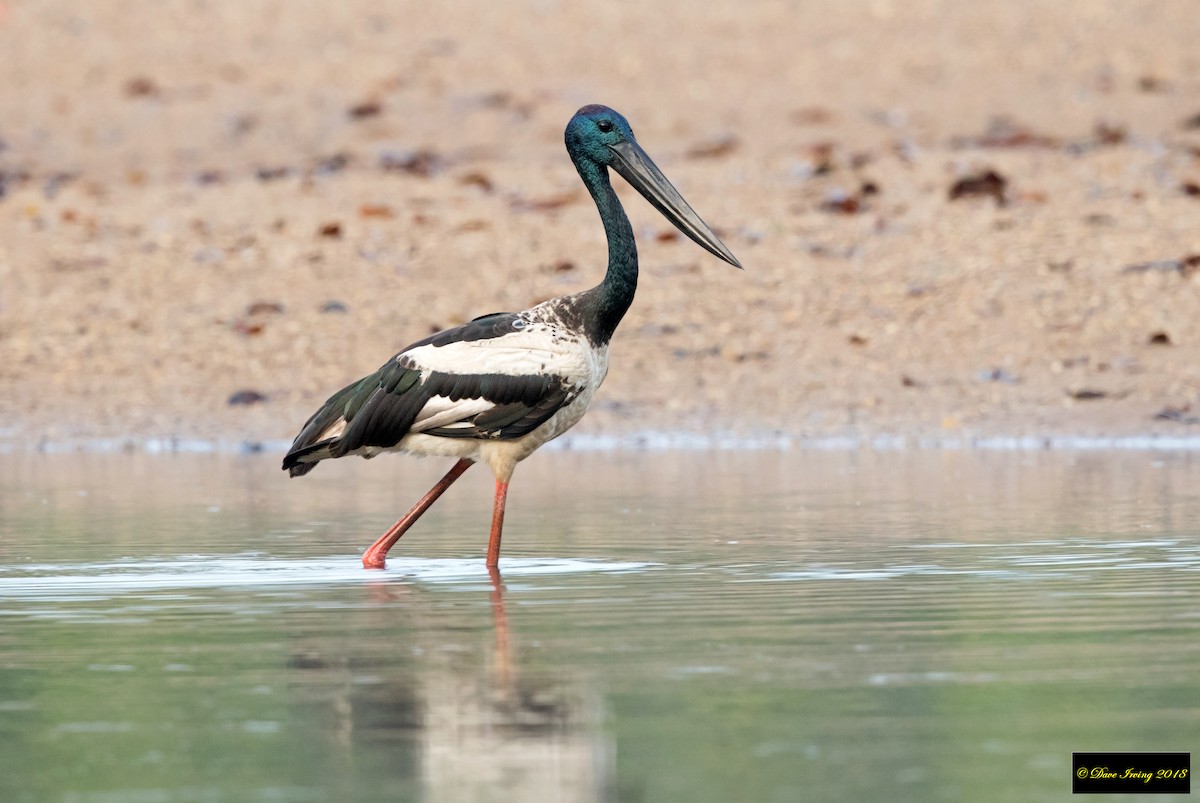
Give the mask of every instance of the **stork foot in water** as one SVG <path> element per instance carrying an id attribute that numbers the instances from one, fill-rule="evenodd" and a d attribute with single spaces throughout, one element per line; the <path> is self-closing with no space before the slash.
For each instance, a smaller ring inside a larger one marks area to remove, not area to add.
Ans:
<path id="1" fill-rule="evenodd" d="M 472 465 L 473 461 L 461 458 L 417 503 L 386 532 L 369 547 L 362 557 L 364 568 L 373 569 L 385 569 L 386 553 L 438 498 Z M 498 534 L 494 532 L 493 537 L 499 543 Z"/>

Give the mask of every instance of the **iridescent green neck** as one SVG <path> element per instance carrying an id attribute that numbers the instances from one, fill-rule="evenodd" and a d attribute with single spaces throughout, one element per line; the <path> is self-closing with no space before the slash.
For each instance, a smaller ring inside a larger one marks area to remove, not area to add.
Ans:
<path id="1" fill-rule="evenodd" d="M 600 343 L 607 343 L 634 299 L 638 275 L 638 256 L 632 226 L 610 182 L 607 168 L 588 159 L 581 159 L 571 154 L 579 173 L 596 205 L 606 232 L 608 248 L 608 268 L 602 283 L 587 293 L 589 319 L 587 323 L 589 338 Z"/>

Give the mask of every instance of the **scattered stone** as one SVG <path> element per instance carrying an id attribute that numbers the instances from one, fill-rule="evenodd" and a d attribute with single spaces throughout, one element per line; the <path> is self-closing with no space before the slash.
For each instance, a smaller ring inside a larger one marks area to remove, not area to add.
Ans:
<path id="1" fill-rule="evenodd" d="M 127 80 L 124 86 L 124 94 L 128 97 L 134 98 L 139 97 L 149 97 L 157 95 L 160 91 L 156 82 L 151 78 L 144 76 L 139 76 Z"/>
<path id="2" fill-rule="evenodd" d="M 983 172 L 969 175 L 956 181 L 949 190 L 949 200 L 953 201 L 970 197 L 990 197 L 994 199 L 997 206 L 1004 206 L 1006 202 L 1005 193 L 1008 183 L 1007 179 L 994 170 L 989 169 Z"/>
<path id="3" fill-rule="evenodd" d="M 1128 132 L 1125 126 L 1104 121 L 1098 121 L 1093 128 L 1093 132 L 1095 144 L 1103 146 L 1112 146 L 1125 143 L 1128 137 Z"/>
<path id="4" fill-rule="evenodd" d="M 387 172 L 399 172 L 417 176 L 424 178 L 428 178 L 444 170 L 447 164 L 445 158 L 430 150 L 419 150 L 407 152 L 386 151 L 380 154 L 379 161 L 380 168 Z"/>
<path id="5" fill-rule="evenodd" d="M 244 337 L 248 337 L 260 335 L 265 329 L 265 324 L 260 321 L 255 321 L 241 318 L 233 323 L 232 330 L 237 334 Z"/>
<path id="6" fill-rule="evenodd" d="M 1154 420 L 1160 420 L 1171 421 L 1183 424 L 1190 425 L 1200 424 L 1200 416 L 1189 415 L 1192 406 L 1185 404 L 1180 407 L 1166 406 L 1153 416 Z"/>
<path id="7" fill-rule="evenodd" d="M 376 100 L 369 100 L 351 106 L 347 111 L 348 116 L 354 120 L 361 120 L 377 116 L 382 112 L 382 104 Z"/>
<path id="8" fill-rule="evenodd" d="M 280 314 L 284 312 L 284 307 L 281 303 L 272 301 L 256 301 L 247 306 L 246 315 L 267 315 Z"/>
<path id="9" fill-rule="evenodd" d="M 983 382 L 988 382 L 1006 384 L 1017 384 L 1019 381 L 1017 377 L 1006 370 L 1001 368 L 997 368 L 986 371 L 983 371 L 976 374 L 976 380 Z"/>
<path id="10" fill-rule="evenodd" d="M 290 167 L 286 166 L 280 166 L 272 167 L 260 166 L 256 168 L 256 177 L 259 181 L 266 182 L 272 181 L 288 177 L 292 171 Z"/>
<path id="11" fill-rule="evenodd" d="M 227 404 L 231 406 L 248 405 L 258 404 L 267 400 L 267 396 L 255 390 L 247 389 L 243 389 L 232 394 L 227 400 Z"/>
<path id="12" fill-rule="evenodd" d="M 1160 93 L 1169 90 L 1169 83 L 1162 77 L 1151 74 L 1144 74 L 1138 78 L 1137 85 L 1139 91 L 1147 93 Z"/>
<path id="13" fill-rule="evenodd" d="M 823 211 L 839 214 L 851 215 L 866 211 L 870 207 L 866 200 L 873 196 L 878 195 L 880 191 L 878 185 L 872 181 L 863 181 L 855 192 L 850 193 L 840 188 L 834 188 L 828 192 L 819 207 Z"/>
<path id="14" fill-rule="evenodd" d="M 804 150 L 804 159 L 794 167 L 792 172 L 799 179 L 806 180 L 815 176 L 825 175 L 834 171 L 836 167 L 834 160 L 834 143 L 822 141 L 808 145 Z"/>
<path id="15" fill-rule="evenodd" d="M 1007 117 L 997 116 L 990 120 L 984 133 L 980 135 L 954 138 L 950 141 L 953 148 L 984 148 L 1007 149 L 1030 148 L 1058 148 L 1063 143 L 1057 138 L 1036 132 L 1026 126 Z"/>
<path id="16" fill-rule="evenodd" d="M 363 204 L 359 209 L 359 215 L 363 218 L 390 218 L 394 217 L 394 213 L 391 207 L 385 204 Z"/>
<path id="17" fill-rule="evenodd" d="M 313 176 L 323 176 L 336 174 L 344 170 L 351 163 L 351 156 L 343 151 L 324 158 L 313 167 Z"/>
<path id="18" fill-rule="evenodd" d="M 45 180 L 43 186 L 43 191 L 44 197 L 48 200 L 54 199 L 62 189 L 74 181 L 78 178 L 78 174 L 69 172 L 57 172 L 49 175 Z"/>
<path id="19" fill-rule="evenodd" d="M 860 198 L 855 194 L 847 193 L 844 189 L 836 188 L 828 192 L 819 207 L 823 211 L 840 214 L 851 215 L 861 211 L 862 205 Z"/>
<path id="20" fill-rule="evenodd" d="M 1154 260 L 1146 262 L 1127 265 L 1122 269 L 1122 273 L 1128 274 L 1154 272 L 1177 272 L 1186 277 L 1200 269 L 1200 254 L 1192 254 L 1179 259 Z"/>

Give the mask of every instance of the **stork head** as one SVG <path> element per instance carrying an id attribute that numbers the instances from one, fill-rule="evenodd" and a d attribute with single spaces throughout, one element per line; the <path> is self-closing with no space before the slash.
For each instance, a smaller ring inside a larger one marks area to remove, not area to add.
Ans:
<path id="1" fill-rule="evenodd" d="M 740 270 L 741 264 L 667 179 L 637 142 L 626 118 L 611 108 L 600 105 L 587 105 L 578 110 L 566 127 L 564 138 L 567 149 L 576 165 L 585 160 L 599 166 L 611 168 L 620 175 L 682 232 L 709 252 Z"/>

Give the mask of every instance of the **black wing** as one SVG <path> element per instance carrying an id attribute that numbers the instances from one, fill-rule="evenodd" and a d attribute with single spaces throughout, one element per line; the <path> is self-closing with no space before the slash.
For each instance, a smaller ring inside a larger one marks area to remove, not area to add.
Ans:
<path id="1" fill-rule="evenodd" d="M 405 354 L 415 348 L 503 337 L 524 329 L 524 322 L 514 313 L 498 313 L 479 318 L 412 344 L 373 374 L 336 392 L 306 423 L 284 459 L 282 467 L 295 477 L 309 472 L 320 459 L 340 457 L 366 447 L 391 448 L 410 433 L 430 404 L 451 418 L 442 425 L 418 430 L 426 434 L 446 438 L 515 439 L 533 431 L 577 395 L 564 378 L 553 374 L 513 375 L 494 373 L 449 373 L 423 368 Z M 454 420 L 453 409 L 460 401 L 464 415 Z"/>

